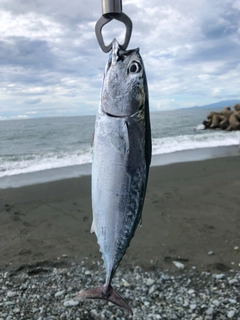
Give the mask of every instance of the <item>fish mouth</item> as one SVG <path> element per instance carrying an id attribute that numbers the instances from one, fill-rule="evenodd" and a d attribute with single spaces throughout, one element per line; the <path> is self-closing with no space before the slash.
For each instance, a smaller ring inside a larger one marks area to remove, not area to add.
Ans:
<path id="1" fill-rule="evenodd" d="M 131 116 L 131 115 L 128 114 L 124 115 L 116 115 L 106 112 L 105 113 L 106 115 L 110 117 L 117 118 L 123 118 Z"/>
<path id="2" fill-rule="evenodd" d="M 119 61 L 123 61 L 130 55 L 135 52 L 139 53 L 139 48 L 127 50 L 122 49 L 117 40 L 115 38 L 112 43 L 112 49 L 111 60 L 111 64 L 113 64 Z"/>
<path id="3" fill-rule="evenodd" d="M 119 115 L 115 115 L 107 112 L 103 112 L 108 116 L 114 118 L 120 118 L 133 117 L 137 115 L 143 108 L 143 104 L 137 111 L 132 114 Z"/>

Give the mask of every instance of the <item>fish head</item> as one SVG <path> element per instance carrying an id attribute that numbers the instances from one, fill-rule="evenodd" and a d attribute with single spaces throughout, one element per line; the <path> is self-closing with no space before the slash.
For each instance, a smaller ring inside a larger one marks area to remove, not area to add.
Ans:
<path id="1" fill-rule="evenodd" d="M 147 93 L 146 76 L 143 62 L 138 49 L 128 50 L 122 50 L 115 38 L 112 45 L 112 51 L 111 51 L 106 65 L 102 88 L 101 99 L 102 111 L 110 116 L 117 117 L 121 117 L 132 116 L 142 110 L 145 104 L 146 97 Z"/>

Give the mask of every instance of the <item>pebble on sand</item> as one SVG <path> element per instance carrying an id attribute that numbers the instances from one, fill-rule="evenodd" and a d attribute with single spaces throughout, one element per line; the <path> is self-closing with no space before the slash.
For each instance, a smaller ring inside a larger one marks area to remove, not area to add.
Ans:
<path id="1" fill-rule="evenodd" d="M 17 295 L 18 295 L 18 293 L 14 291 L 11 291 L 7 292 L 7 297 L 13 297 Z"/>
<path id="2" fill-rule="evenodd" d="M 233 318 L 235 316 L 235 312 L 236 311 L 232 310 L 230 311 L 229 311 L 227 315 L 228 317 L 229 318 Z"/>
<path id="3" fill-rule="evenodd" d="M 155 280 L 150 278 L 148 280 L 147 278 L 146 285 L 148 286 L 152 286 L 155 282 Z"/>
<path id="4" fill-rule="evenodd" d="M 210 256 L 216 254 L 212 251 L 209 251 L 208 254 Z"/>
<path id="5" fill-rule="evenodd" d="M 211 320 L 219 314 L 225 317 L 221 319 L 233 319 L 240 320 L 240 305 L 236 293 L 238 289 L 237 282 L 240 278 L 240 272 L 233 270 L 219 280 L 209 272 L 201 272 L 185 270 L 173 273 L 159 269 L 152 271 L 147 271 L 135 266 L 133 271 L 123 267 L 116 274 L 114 281 L 114 287 L 126 299 L 133 311 L 133 320 L 160 319 Z M 90 319 L 95 320 L 105 320 L 109 319 L 124 320 L 129 318 L 126 312 L 113 305 L 92 300 L 93 301 L 74 300 L 80 289 L 97 287 L 104 279 L 104 270 L 96 271 L 82 264 L 70 266 L 57 268 L 53 267 L 46 268 L 45 272 L 29 275 L 28 270 L 24 270 L 14 273 L 8 272 L 0 273 L 0 320 L 23 320 L 27 319 L 38 320 L 58 319 L 63 320 L 71 319 L 82 320 Z M 91 272 L 92 276 L 86 276 L 87 271 Z M 23 289 L 23 280 L 28 285 Z M 18 293 L 11 297 L 11 292 Z M 6 294 L 10 292 L 10 298 Z"/>
<path id="6" fill-rule="evenodd" d="M 75 300 L 67 300 L 69 301 L 65 301 L 64 304 L 65 307 L 77 306 L 79 303 L 79 301 Z"/>
<path id="7" fill-rule="evenodd" d="M 173 264 L 179 269 L 184 269 L 185 268 L 184 264 L 183 264 L 178 261 L 173 261 Z"/>

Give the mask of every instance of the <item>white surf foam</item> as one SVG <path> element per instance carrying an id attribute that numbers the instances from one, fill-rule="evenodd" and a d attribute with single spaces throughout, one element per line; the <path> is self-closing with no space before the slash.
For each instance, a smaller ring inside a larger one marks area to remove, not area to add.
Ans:
<path id="1" fill-rule="evenodd" d="M 170 153 L 178 151 L 188 150 L 193 149 L 213 147 L 226 146 L 235 145 L 239 145 L 240 137 L 240 132 L 231 132 L 217 131 L 213 131 L 209 133 L 204 133 L 192 135 L 182 135 L 173 137 L 169 137 L 153 139 L 153 154 L 161 154 Z"/>
<path id="2" fill-rule="evenodd" d="M 65 167 L 76 165 L 86 164 L 91 162 L 91 152 L 90 150 L 84 153 L 75 153 L 77 154 L 71 153 L 62 153 L 58 154 L 54 153 L 48 153 L 41 155 L 39 154 L 22 156 L 17 158 L 15 155 L 13 160 L 11 157 L 4 157 L 2 161 L 0 159 L 0 177 L 19 174 L 42 171 L 49 169 Z"/>
<path id="3" fill-rule="evenodd" d="M 197 125 L 194 129 L 197 130 L 204 130 L 205 128 L 206 127 L 202 124 Z"/>

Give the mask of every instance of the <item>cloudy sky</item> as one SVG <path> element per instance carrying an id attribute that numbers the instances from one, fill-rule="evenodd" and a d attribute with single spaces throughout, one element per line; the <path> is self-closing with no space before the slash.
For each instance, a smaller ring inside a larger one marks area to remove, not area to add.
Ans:
<path id="1" fill-rule="evenodd" d="M 108 55 L 100 50 L 95 36 L 94 27 L 101 14 L 101 0 L 0 0 L 0 119 L 15 117 L 36 117 L 95 114 L 97 109 L 103 72 Z M 208 104 L 223 100 L 240 98 L 240 0 L 126 0 L 122 0 L 123 10 L 133 21 L 133 32 L 129 48 L 140 47 L 147 73 L 150 96 L 151 111 L 173 109 Z M 125 31 L 124 24 L 111 22 L 103 28 L 105 43 L 116 37 L 120 43 Z"/>

